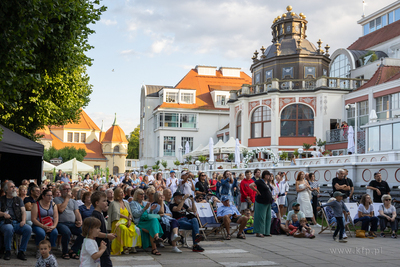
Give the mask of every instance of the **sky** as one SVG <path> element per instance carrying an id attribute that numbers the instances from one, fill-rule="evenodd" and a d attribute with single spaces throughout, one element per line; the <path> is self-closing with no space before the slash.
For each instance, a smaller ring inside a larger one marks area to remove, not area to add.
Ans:
<path id="1" fill-rule="evenodd" d="M 307 39 L 315 45 L 320 38 L 323 42 L 322 47 L 329 43 L 331 55 L 337 48 L 346 48 L 362 35 L 362 26 L 357 24 L 363 13 L 363 0 L 337 0 L 333 1 L 309 0 L 298 1 L 254 0 L 133 0 L 102 0 L 101 3 L 109 8 L 101 15 L 101 20 L 90 27 L 97 32 L 89 37 L 89 43 L 95 47 L 86 54 L 93 59 L 93 65 L 87 69 L 93 89 L 90 104 L 84 109 L 100 128 L 103 120 L 105 132 L 112 124 L 116 112 L 118 125 L 128 134 L 139 124 L 140 94 L 142 84 L 175 86 L 195 65 L 205 65 L 221 67 L 238 67 L 251 76 L 249 69 L 252 62 L 251 58 L 255 50 L 271 45 L 271 27 L 273 19 L 285 13 L 287 5 L 292 5 L 292 12 L 305 14 L 308 22 L 307 29 Z M 365 11 L 366 16 L 396 1 L 394 0 L 366 0 Z"/>

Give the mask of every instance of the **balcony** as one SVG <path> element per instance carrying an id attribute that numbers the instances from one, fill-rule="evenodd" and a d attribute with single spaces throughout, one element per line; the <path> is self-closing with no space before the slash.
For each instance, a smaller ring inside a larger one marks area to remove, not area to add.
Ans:
<path id="1" fill-rule="evenodd" d="M 334 130 L 330 130 L 326 131 L 326 140 L 327 144 L 340 143 L 344 142 L 348 142 L 348 130 L 346 129 L 332 129 Z"/>
<path id="2" fill-rule="evenodd" d="M 255 84 L 251 85 L 243 85 L 241 89 L 237 91 L 231 91 L 235 92 L 237 97 L 244 95 L 253 95 L 257 94 L 266 93 L 271 90 L 286 91 L 305 91 L 314 90 L 318 88 L 339 89 L 352 91 L 356 89 L 365 84 L 369 80 L 363 79 L 340 78 L 324 77 L 326 76 L 315 79 L 299 79 L 285 80 L 273 79 L 268 81 L 264 83 Z"/>

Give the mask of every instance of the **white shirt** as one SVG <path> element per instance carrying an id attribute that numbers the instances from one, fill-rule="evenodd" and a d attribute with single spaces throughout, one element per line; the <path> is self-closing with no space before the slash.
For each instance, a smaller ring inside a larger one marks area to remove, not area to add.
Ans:
<path id="1" fill-rule="evenodd" d="M 168 178 L 166 183 L 168 188 L 170 189 L 172 194 L 174 194 L 176 191 L 178 187 L 177 182 L 178 180 L 175 176 L 174 178 L 170 177 Z"/>
<path id="2" fill-rule="evenodd" d="M 88 185 L 92 184 L 92 180 L 90 179 L 84 179 L 83 183 Z"/>
<path id="3" fill-rule="evenodd" d="M 154 176 L 152 175 L 148 175 L 148 181 L 150 182 L 154 180 L 155 180 Z"/>
<path id="4" fill-rule="evenodd" d="M 186 183 L 182 183 L 183 181 L 182 179 L 179 183 L 180 189 L 182 190 L 180 190 L 182 194 L 187 194 L 191 195 L 193 194 L 192 187 L 193 181 L 186 180 L 188 181 Z"/>
<path id="5" fill-rule="evenodd" d="M 99 251 L 99 249 L 96 241 L 92 239 L 88 238 L 85 238 L 82 246 L 80 260 L 80 267 L 100 267 L 100 258 L 99 258 L 95 261 L 93 260 L 92 255 L 97 252 Z"/>

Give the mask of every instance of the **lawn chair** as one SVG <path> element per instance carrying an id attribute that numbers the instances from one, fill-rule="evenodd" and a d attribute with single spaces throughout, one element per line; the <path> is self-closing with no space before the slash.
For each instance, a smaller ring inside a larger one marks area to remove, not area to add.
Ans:
<path id="1" fill-rule="evenodd" d="M 225 239 L 224 229 L 223 225 L 217 221 L 216 217 L 210 204 L 208 203 L 195 203 L 197 211 L 198 221 L 199 219 L 199 225 L 202 230 L 201 231 L 203 234 L 205 238 L 212 233 L 218 233 L 220 230 L 222 234 Z M 207 234 L 205 232 L 207 229 L 208 231 L 210 227 L 211 231 Z"/>
<path id="2" fill-rule="evenodd" d="M 326 208 L 328 207 L 323 207 L 325 208 L 321 208 L 322 214 L 321 231 L 317 234 L 320 234 L 326 230 L 329 230 L 332 235 L 332 227 L 336 227 L 337 225 L 337 223 L 335 222 L 329 223 L 329 217 L 328 219 Z M 349 222 L 346 221 L 345 226 L 345 231 L 347 231 L 348 235 L 348 236 L 352 237 L 351 231 L 349 227 L 350 221 L 351 223 L 351 218 L 347 218 Z M 329 226 L 324 226 L 324 221 L 326 221 L 326 224 Z M 326 204 L 324 203 L 320 204 L 321 205 Z"/>
<path id="3" fill-rule="evenodd" d="M 234 230 L 231 234 L 232 236 L 237 230 L 238 232 L 240 224 L 231 222 L 230 225 L 231 229 L 233 226 Z M 223 203 L 217 203 L 217 209 L 222 206 L 223 206 Z M 217 222 L 218 222 L 217 216 L 215 212 L 214 211 L 213 209 L 213 213 Z M 225 233 L 226 230 L 224 226 L 222 225 L 223 232 Z M 225 239 L 225 236 L 224 237 Z"/>
<path id="4" fill-rule="evenodd" d="M 361 226 L 362 222 L 360 221 L 355 224 L 354 225 L 354 220 L 353 218 L 357 215 L 358 211 L 358 204 L 356 203 L 345 203 L 346 206 L 350 213 L 350 224 L 353 228 L 354 234 L 356 230 L 356 226 Z M 350 230 L 350 227 L 349 228 Z"/>

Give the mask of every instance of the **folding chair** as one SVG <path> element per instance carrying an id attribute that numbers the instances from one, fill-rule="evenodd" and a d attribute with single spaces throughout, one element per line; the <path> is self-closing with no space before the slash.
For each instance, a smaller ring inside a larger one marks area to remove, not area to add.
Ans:
<path id="1" fill-rule="evenodd" d="M 337 223 L 335 222 L 329 223 L 329 221 L 326 210 L 327 207 L 325 207 L 321 209 L 323 217 L 322 216 L 321 231 L 317 234 L 320 234 L 326 230 L 329 230 L 332 235 L 332 227 L 337 226 Z M 345 223 L 345 233 L 346 231 L 348 232 L 348 236 L 352 237 L 351 231 L 348 225 L 350 224 L 351 220 L 351 218 L 347 218 L 349 219 L 349 223 Z M 323 223 L 324 221 L 325 220 L 328 226 L 324 227 Z M 326 204 L 324 203 L 320 204 L 321 205 Z"/>
<path id="2" fill-rule="evenodd" d="M 197 214 L 198 219 L 200 228 L 203 229 L 202 232 L 205 238 L 212 233 L 218 233 L 220 230 L 222 234 L 225 239 L 223 225 L 217 221 L 215 216 L 214 215 L 213 210 L 210 204 L 208 203 L 194 203 L 196 204 Z M 211 228 L 211 231 L 207 234 L 204 232 L 210 228 Z"/>
<path id="3" fill-rule="evenodd" d="M 235 223 L 231 222 L 230 225 L 231 229 L 233 227 L 237 227 L 233 229 L 235 230 L 230 234 L 232 235 L 237 231 L 239 230 L 239 226 L 241 226 L 237 223 Z M 223 206 L 223 203 L 217 203 L 217 211 L 219 207 Z M 218 219 L 216 213 L 212 210 L 215 217 L 215 219 L 218 223 Z M 224 226 L 222 224 L 222 228 L 224 232 L 224 234 L 226 230 Z M 225 236 L 224 237 L 225 239 Z"/>
<path id="4" fill-rule="evenodd" d="M 353 218 L 357 215 L 358 211 L 358 204 L 356 203 L 345 203 L 346 206 L 350 213 L 350 224 L 353 228 L 354 234 L 356 230 L 356 226 L 359 226 L 363 223 L 360 221 L 355 224 L 354 225 L 354 220 Z M 349 225 L 347 225 L 349 228 L 350 229 Z"/>

